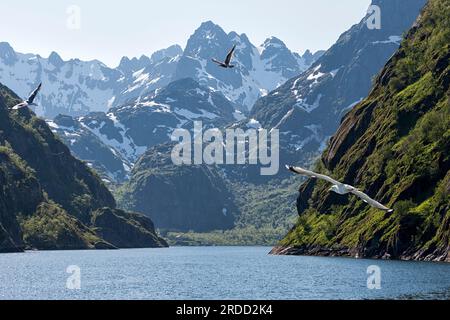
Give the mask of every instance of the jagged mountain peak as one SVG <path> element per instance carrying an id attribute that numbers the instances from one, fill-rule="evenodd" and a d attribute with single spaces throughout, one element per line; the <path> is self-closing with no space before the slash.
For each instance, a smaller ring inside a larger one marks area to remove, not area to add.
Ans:
<path id="1" fill-rule="evenodd" d="M 135 72 L 147 66 L 151 63 L 151 59 L 147 56 L 146 55 L 142 55 L 142 56 L 138 58 L 136 57 L 130 58 L 126 56 L 122 58 L 117 69 L 123 72 L 128 73 Z"/>
<path id="2" fill-rule="evenodd" d="M 14 51 L 11 45 L 7 42 L 0 42 L 0 53 L 3 53 L 9 51 Z"/>
<path id="3" fill-rule="evenodd" d="M 186 47 L 184 51 L 184 55 L 206 58 L 208 56 L 215 55 L 219 54 L 225 49 L 221 47 L 230 47 L 231 43 L 226 32 L 219 26 L 210 21 L 208 22 L 202 23 L 200 27 L 193 33 L 189 39 Z"/>
<path id="4" fill-rule="evenodd" d="M 16 60 L 16 54 L 14 50 L 9 43 L 5 42 L 0 42 L 0 58 L 4 63 L 8 65 L 13 64 Z"/>
<path id="5" fill-rule="evenodd" d="M 286 66 L 289 65 L 295 65 L 295 61 L 296 57 L 294 53 L 290 51 L 284 42 L 278 38 L 274 37 L 269 37 L 271 38 L 266 39 L 264 43 L 260 47 L 259 49 L 262 59 L 272 59 L 277 56 L 280 58 L 275 63 Z"/>
<path id="6" fill-rule="evenodd" d="M 251 43 L 246 34 L 239 34 L 234 31 L 227 33 L 218 25 L 210 21 L 202 24 L 189 39 L 184 53 L 179 62 L 173 80 L 191 77 L 201 84 L 222 92 L 232 102 L 240 106 L 241 110 L 250 110 L 257 99 L 282 84 L 288 79 L 299 74 L 309 66 L 299 55 L 290 51 L 282 41 L 274 37 L 266 41 L 266 49 L 260 51 Z M 223 60 L 233 45 L 237 45 L 233 61 L 237 68 L 230 70 L 223 70 L 210 60 L 214 58 Z"/>
<path id="7" fill-rule="evenodd" d="M 312 50 L 307 49 L 302 56 L 305 57 L 312 57 L 313 55 L 314 54 L 310 51 Z"/>
<path id="8" fill-rule="evenodd" d="M 203 22 L 202 22 L 198 29 L 197 28 L 196 32 L 201 31 L 223 31 L 222 27 L 210 20 L 207 21 Z"/>
<path id="9" fill-rule="evenodd" d="M 287 48 L 285 43 L 281 40 L 278 38 L 274 36 L 267 38 L 261 46 L 261 47 L 266 48 L 271 46 L 278 47 Z"/>
<path id="10" fill-rule="evenodd" d="M 182 54 L 183 53 L 183 49 L 177 44 L 169 47 L 165 49 L 159 50 L 153 53 L 150 59 L 154 62 L 158 62 L 166 58 L 173 58 Z"/>
<path id="11" fill-rule="evenodd" d="M 163 60 L 167 58 L 173 58 L 182 54 L 184 50 L 178 45 L 172 45 L 170 47 L 156 51 L 149 57 L 145 55 L 141 55 L 139 58 L 135 57 L 131 58 L 124 56 L 121 60 L 117 69 L 127 73 L 136 72 L 149 66 L 159 63 Z"/>
<path id="12" fill-rule="evenodd" d="M 50 63 L 57 67 L 58 67 L 64 64 L 64 62 L 62 58 L 61 58 L 59 54 L 54 51 L 49 55 L 48 61 L 49 60 Z"/>
<path id="13" fill-rule="evenodd" d="M 211 21 L 207 21 L 207 22 L 202 23 L 199 28 L 197 28 L 192 36 L 194 38 L 205 38 L 209 40 L 214 40 L 217 36 L 218 38 L 226 36 L 227 34 L 222 27 L 215 23 Z"/>

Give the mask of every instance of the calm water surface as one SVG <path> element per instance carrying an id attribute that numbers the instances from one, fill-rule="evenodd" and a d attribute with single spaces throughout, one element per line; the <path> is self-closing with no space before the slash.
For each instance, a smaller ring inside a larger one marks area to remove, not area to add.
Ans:
<path id="1" fill-rule="evenodd" d="M 156 249 L 105 251 L 30 252 L 18 254 L 0 254 L 0 299 L 195 299 L 254 299 L 259 300 L 274 299 L 406 299 L 450 299 L 450 264 L 361 260 L 338 258 L 269 256 L 270 248 L 252 247 L 176 247 L 168 249 Z M 368 290 L 367 285 L 367 268 L 372 265 L 380 266 L 382 273 L 382 290 Z M 67 266 L 77 265 L 81 270 L 81 290 L 70 290 L 66 288 L 67 279 L 70 275 L 66 272 Z"/>

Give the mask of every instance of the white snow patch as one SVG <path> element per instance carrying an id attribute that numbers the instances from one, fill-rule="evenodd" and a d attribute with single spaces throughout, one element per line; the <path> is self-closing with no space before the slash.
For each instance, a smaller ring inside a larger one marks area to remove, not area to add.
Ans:
<path id="1" fill-rule="evenodd" d="M 181 109 L 175 108 L 174 112 L 179 115 L 185 118 L 190 119 L 196 119 L 200 118 L 215 119 L 219 117 L 215 114 L 208 112 L 204 110 L 200 110 L 201 113 L 200 114 L 191 112 L 191 111 L 185 109 Z"/>
<path id="2" fill-rule="evenodd" d="M 320 106 L 320 101 L 323 96 L 322 94 L 319 94 L 314 103 L 313 104 L 309 104 L 304 101 L 303 99 L 299 98 L 295 106 L 300 108 L 309 113 L 316 109 Z"/>
<path id="3" fill-rule="evenodd" d="M 373 44 L 391 44 L 389 43 L 397 44 L 399 45 L 403 39 L 401 36 L 397 36 L 393 35 L 395 36 L 390 36 L 388 40 L 381 41 L 377 41 L 371 43 Z"/>
<path id="4" fill-rule="evenodd" d="M 308 77 L 307 80 L 314 81 L 316 81 L 325 75 L 324 73 L 320 72 L 321 65 L 318 65 Z"/>
<path id="5" fill-rule="evenodd" d="M 262 126 L 259 121 L 258 121 L 255 119 L 249 119 L 251 120 L 247 123 L 247 127 L 252 129 L 256 129 L 258 130 L 262 128 Z"/>

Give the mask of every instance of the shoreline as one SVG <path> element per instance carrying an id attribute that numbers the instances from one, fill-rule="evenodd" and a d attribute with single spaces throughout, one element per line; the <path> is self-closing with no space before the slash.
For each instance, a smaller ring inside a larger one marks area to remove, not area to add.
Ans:
<path id="1" fill-rule="evenodd" d="M 368 255 L 360 254 L 360 250 L 355 248 L 351 249 L 350 248 L 334 249 L 316 246 L 312 247 L 302 246 L 303 247 L 287 246 L 275 246 L 269 254 L 276 256 L 305 256 L 328 257 L 344 257 L 356 259 L 369 259 L 374 260 L 397 261 L 427 262 L 440 263 L 450 263 L 450 255 L 449 253 L 441 255 L 436 253 L 425 255 L 419 251 L 411 255 L 404 255 L 397 257 L 393 257 L 387 254 L 381 255 Z"/>

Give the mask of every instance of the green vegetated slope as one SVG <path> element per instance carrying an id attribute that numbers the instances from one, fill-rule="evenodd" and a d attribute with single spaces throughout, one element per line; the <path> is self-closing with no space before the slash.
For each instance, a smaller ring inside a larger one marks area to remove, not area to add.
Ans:
<path id="1" fill-rule="evenodd" d="M 241 183 L 226 181 L 234 195 L 236 204 L 240 213 L 235 219 L 234 227 L 229 230 L 219 230 L 201 233 L 192 231 L 186 232 L 165 231 L 163 234 L 170 244 L 177 245 L 222 245 L 226 246 L 253 245 L 259 245 L 274 246 L 290 230 L 295 223 L 296 219 L 296 214 L 294 209 L 296 192 L 298 185 L 295 181 L 289 179 L 282 182 L 275 182 L 263 185 L 243 184 Z"/>
<path id="2" fill-rule="evenodd" d="M 283 254 L 345 255 L 364 257 L 449 261 L 450 215 L 450 95 L 449 91 L 450 73 L 450 0 L 430 0 L 398 51 L 391 59 L 378 77 L 372 93 L 345 117 L 340 128 L 322 158 L 316 169 L 348 184 L 356 186 L 377 200 L 395 209 L 394 213 L 388 213 L 371 208 L 356 197 L 343 197 L 329 192 L 329 185 L 320 181 L 310 180 L 301 187 L 298 208 L 300 215 L 297 225 L 273 252 Z"/>
<path id="3" fill-rule="evenodd" d="M 170 158 L 171 144 L 166 144 L 149 149 L 133 168 L 131 180 L 116 191 L 119 206 L 128 210 L 144 212 L 153 220 L 163 236 L 168 239 L 172 245 L 275 245 L 294 224 L 295 212 L 292 207 L 295 202 L 295 190 L 297 186 L 293 181 L 261 186 L 230 181 L 220 169 L 214 166 L 175 166 Z"/>
<path id="4" fill-rule="evenodd" d="M 80 249 L 130 247 L 149 247 L 166 245 L 164 241 L 157 236 L 150 220 L 141 215 L 128 213 L 115 209 L 116 205 L 114 198 L 98 177 L 82 162 L 73 158 L 68 148 L 55 137 L 44 121 L 38 118 L 27 108 L 19 110 L 7 109 L 20 101 L 18 97 L 6 87 L 0 85 L 0 252 L 13 252 L 25 249 Z M 125 235 L 120 233 L 124 230 L 130 230 L 124 243 Z"/>

